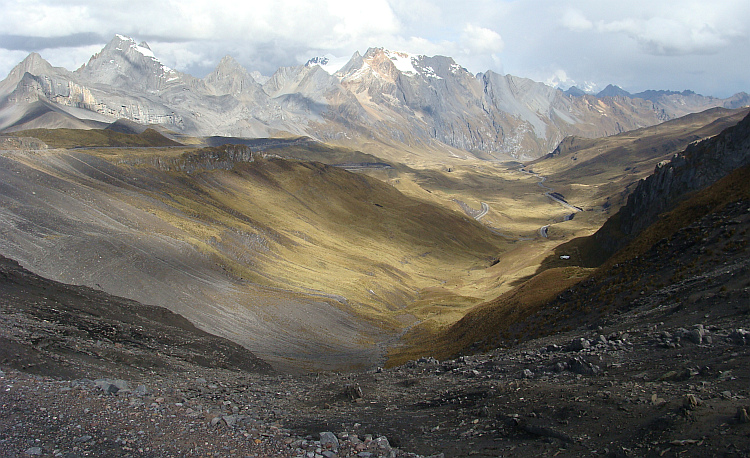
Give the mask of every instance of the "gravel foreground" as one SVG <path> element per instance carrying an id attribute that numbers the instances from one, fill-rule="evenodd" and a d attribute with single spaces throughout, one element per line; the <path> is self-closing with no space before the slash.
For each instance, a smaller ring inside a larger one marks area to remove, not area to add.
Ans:
<path id="1" fill-rule="evenodd" d="M 0 456 L 215 456 L 268 457 L 567 456 L 750 456 L 750 331 L 716 325 L 671 328 L 666 325 L 634 326 L 626 331 L 592 332 L 583 337 L 558 336 L 531 342 L 514 350 L 441 362 L 426 357 L 395 369 L 353 374 L 315 374 L 296 376 L 246 374 L 220 369 L 203 369 L 164 376 L 149 373 L 136 380 L 100 379 L 63 380 L 5 369 L 0 377 Z"/>

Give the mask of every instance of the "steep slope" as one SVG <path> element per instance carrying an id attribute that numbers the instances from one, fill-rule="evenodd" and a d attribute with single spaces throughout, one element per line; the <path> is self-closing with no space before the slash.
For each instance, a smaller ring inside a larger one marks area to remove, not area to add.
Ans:
<path id="1" fill-rule="evenodd" d="M 507 243 L 464 215 L 404 196 L 392 187 L 372 178 L 321 164 L 275 159 L 284 149 L 275 149 L 269 157 L 241 146 L 203 150 L 110 148 L 85 150 L 9 151 L 0 156 L 0 210 L 3 229 L 0 239 L 0 252 L 39 274 L 58 281 L 86 285 L 145 303 L 162 305 L 194 322 L 200 328 L 240 343 L 278 367 L 300 370 L 368 367 L 378 363 L 382 348 L 378 346 L 415 319 L 403 309 L 423 288 L 457 282 L 456 297 L 476 295 L 475 281 L 455 282 L 455 278 L 476 277 Z"/>
<path id="2" fill-rule="evenodd" d="M 692 193 L 708 186 L 735 169 L 742 167 L 750 163 L 750 116 L 746 116 L 740 123 L 725 130 L 713 138 L 692 144 L 682 153 L 674 157 L 670 162 L 658 164 L 653 174 L 646 179 L 639 182 L 633 193 L 628 196 L 627 204 L 586 242 L 597 245 L 600 255 L 599 259 L 603 260 L 632 241 L 646 228 L 658 220 L 660 214 L 673 208 Z"/>
<path id="3" fill-rule="evenodd" d="M 600 137 L 654 124 L 692 112 L 720 106 L 735 107 L 748 104 L 746 93 L 724 100 L 687 93 L 667 93 L 641 98 L 618 94 L 572 96 L 531 80 L 489 72 L 475 76 L 446 56 L 426 57 L 371 47 L 363 56 L 357 53 L 337 72 L 330 74 L 331 68 L 315 59 L 302 66 L 281 68 L 262 85 L 230 57 L 222 59 L 215 71 L 201 80 L 165 67 L 145 44 L 119 34 L 85 65 L 74 72 L 54 68 L 33 53 L 0 84 L 0 129 L 16 129 L 27 104 L 41 100 L 58 106 L 76 118 L 111 122 L 120 117 L 144 124 L 158 124 L 182 134 L 204 136 L 267 137 L 277 135 L 306 136 L 412 162 L 433 162 L 471 155 L 482 159 L 535 158 L 549 152 L 566 136 Z"/>
<path id="4" fill-rule="evenodd" d="M 619 209 L 638 181 L 650 175 L 657 163 L 671 159 L 674 154 L 681 152 L 691 143 L 717 135 L 725 129 L 740 122 L 748 113 L 747 109 L 731 110 L 716 108 L 662 123 L 651 127 L 634 130 L 610 137 L 595 139 L 572 137 L 565 138 L 552 153 L 525 165 L 526 170 L 546 177 L 546 184 L 562 194 L 577 205 L 588 209 L 603 207 L 608 211 Z"/>
<path id="5" fill-rule="evenodd" d="M 660 164 L 652 175 L 640 183 L 628 199 L 628 203 L 595 234 L 584 241 L 575 241 L 558 247 L 546 269 L 512 292 L 477 307 L 442 335 L 430 341 L 439 355 L 517 343 L 521 340 L 562 330 L 568 330 L 585 325 L 613 324 L 613 313 L 623 313 L 637 307 L 678 304 L 689 297 L 707 297 L 723 286 L 722 292 L 730 288 L 732 298 L 747 297 L 745 276 L 741 275 L 750 268 L 745 236 L 750 222 L 747 209 L 750 202 L 750 185 L 747 179 L 750 161 L 750 115 L 737 125 L 726 129 L 715 137 L 690 146 L 668 163 Z M 622 248 L 589 278 L 586 269 L 578 267 L 555 267 L 563 264 L 578 265 L 603 261 L 618 248 Z M 716 308 L 716 314 L 733 314 L 734 308 Z M 560 262 L 562 254 L 574 255 Z M 551 286 L 548 290 L 540 289 L 539 284 Z M 426 349 L 414 343 L 420 351 Z"/>
<path id="6" fill-rule="evenodd" d="M 4 319 L 0 325 L 0 360 L 8 362 L 11 367 L 38 374 L 78 378 L 89 376 L 100 377 L 105 374 L 121 378 L 127 372 L 136 373 L 157 367 L 164 372 L 181 372 L 186 365 L 193 364 L 206 367 L 265 373 L 271 371 L 271 367 L 238 344 L 208 334 L 198 329 L 185 319 L 163 308 L 141 304 L 86 287 L 66 285 L 40 277 L 19 266 L 16 262 L 0 256 L 0 309 L 4 317 L 13 317 L 12 321 Z"/>

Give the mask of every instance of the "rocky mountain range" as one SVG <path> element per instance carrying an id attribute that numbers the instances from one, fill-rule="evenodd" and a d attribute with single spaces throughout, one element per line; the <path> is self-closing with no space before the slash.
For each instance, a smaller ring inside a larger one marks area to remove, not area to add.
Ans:
<path id="1" fill-rule="evenodd" d="M 382 158 L 398 150 L 400 159 L 409 161 L 409 154 L 434 159 L 471 154 L 481 159 L 536 158 L 551 152 L 565 136 L 600 137 L 655 124 L 684 115 L 714 107 L 738 108 L 749 104 L 750 96 L 742 92 L 725 100 L 686 92 L 654 91 L 633 95 L 611 87 L 595 96 L 572 90 L 565 92 L 525 78 L 488 72 L 473 75 L 449 57 L 428 57 L 372 48 L 362 55 L 356 52 L 344 67 L 336 69 L 324 58 L 313 58 L 304 65 L 279 68 L 269 79 L 248 71 L 227 55 L 212 73 L 201 79 L 165 67 L 145 44 L 119 34 L 84 66 L 74 71 L 53 67 L 35 52 L 27 56 L 0 84 L 0 129 L 8 131 L 40 127 L 95 127 L 123 118 L 143 124 L 159 125 L 180 135 L 233 137 L 308 136 L 324 142 L 379 152 Z"/>

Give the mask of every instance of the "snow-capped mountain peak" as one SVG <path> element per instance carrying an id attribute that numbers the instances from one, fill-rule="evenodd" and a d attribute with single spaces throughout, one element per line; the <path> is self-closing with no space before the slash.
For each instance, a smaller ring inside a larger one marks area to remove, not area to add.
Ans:
<path id="1" fill-rule="evenodd" d="M 93 56 L 88 63 L 76 71 L 80 76 L 92 81 L 105 84 L 130 86 L 147 90 L 160 90 L 164 85 L 180 79 L 182 75 L 161 63 L 151 50 L 147 43 L 143 42 L 139 44 L 132 38 L 117 34 L 104 48 L 101 52 Z"/>
<path id="2" fill-rule="evenodd" d="M 403 52 L 393 51 L 387 50 L 383 50 L 384 54 L 393 62 L 397 69 L 403 73 L 410 73 L 414 74 L 418 73 L 417 69 L 414 67 L 414 63 L 418 58 L 419 56 Z"/>
<path id="3" fill-rule="evenodd" d="M 309 59 L 305 65 L 306 67 L 319 66 L 330 75 L 334 75 L 334 74 L 345 66 L 349 60 L 349 58 L 340 58 L 329 55 L 325 56 L 319 56 Z"/>
<path id="4" fill-rule="evenodd" d="M 150 59 L 155 62 L 158 63 L 164 73 L 174 72 L 173 70 L 160 62 L 151 49 L 148 44 L 144 41 L 139 44 L 132 38 L 123 35 L 117 34 L 112 43 L 114 43 L 119 40 L 116 44 L 115 50 L 121 51 L 127 54 L 130 51 L 140 54 L 145 58 Z"/>

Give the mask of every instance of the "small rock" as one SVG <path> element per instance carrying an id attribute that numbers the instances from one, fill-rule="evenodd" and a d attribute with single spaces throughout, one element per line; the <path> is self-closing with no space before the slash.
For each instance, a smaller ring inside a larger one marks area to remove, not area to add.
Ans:
<path id="1" fill-rule="evenodd" d="M 42 451 L 41 447 L 32 447 L 30 448 L 29 448 L 24 452 L 28 455 L 35 455 L 40 456 L 42 455 Z"/>
<path id="2" fill-rule="evenodd" d="M 140 385 L 132 392 L 135 394 L 139 396 L 145 396 L 148 394 L 148 390 L 145 385 Z"/>
<path id="3" fill-rule="evenodd" d="M 331 432 L 320 432 L 320 443 L 322 448 L 327 448 L 335 450 L 338 450 L 339 446 L 339 442 L 336 436 Z"/>
<path id="4" fill-rule="evenodd" d="M 567 347 L 568 351 L 579 351 L 590 348 L 590 343 L 587 339 L 583 338 L 578 338 L 571 341 Z"/>
<path id="5" fill-rule="evenodd" d="M 750 343 L 750 332 L 740 328 L 735 330 L 730 333 L 728 337 L 729 337 L 730 341 L 736 345 L 746 345 Z"/>
<path id="6" fill-rule="evenodd" d="M 222 419 L 228 427 L 232 427 L 236 424 L 237 420 L 237 417 L 233 415 L 224 415 L 226 416 L 222 416 Z"/>
<path id="7" fill-rule="evenodd" d="M 697 345 L 701 344 L 703 339 L 703 335 L 702 330 L 697 329 L 693 329 L 686 334 L 685 339 Z"/>
<path id="8" fill-rule="evenodd" d="M 574 373 L 582 375 L 595 375 L 600 372 L 600 368 L 592 363 L 591 363 L 580 357 L 576 356 L 576 357 L 570 359 L 567 364 L 569 370 Z"/>
<path id="9" fill-rule="evenodd" d="M 361 387 L 357 383 L 352 385 L 347 385 L 344 390 L 344 394 L 350 399 L 352 400 L 363 399 L 363 393 Z"/>
<path id="10" fill-rule="evenodd" d="M 76 442 L 77 442 L 81 443 L 90 441 L 92 438 L 92 436 L 88 435 L 83 435 L 73 440 Z"/>
<path id="11" fill-rule="evenodd" d="M 524 369 L 521 375 L 523 379 L 524 378 L 532 378 L 534 377 L 534 373 L 530 370 L 528 369 Z"/>
<path id="12" fill-rule="evenodd" d="M 388 440 L 385 436 L 381 436 L 374 440 L 380 450 L 388 450 L 391 448 L 390 444 Z"/>
<path id="13" fill-rule="evenodd" d="M 694 395 L 692 394 L 687 394 L 683 402 L 683 405 L 686 409 L 693 410 L 703 403 L 702 402 L 702 401 Z"/>
<path id="14" fill-rule="evenodd" d="M 655 393 L 653 393 L 651 397 L 651 403 L 654 405 L 661 405 L 666 403 L 666 400 L 663 398 L 657 397 L 659 396 Z"/>
<path id="15" fill-rule="evenodd" d="M 748 409 L 745 407 L 738 407 L 737 413 L 735 419 L 736 417 L 737 422 L 743 424 L 750 423 L 750 417 L 748 414 Z"/>

